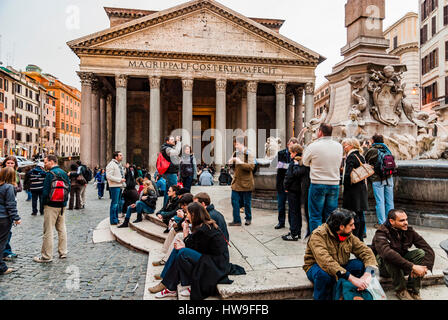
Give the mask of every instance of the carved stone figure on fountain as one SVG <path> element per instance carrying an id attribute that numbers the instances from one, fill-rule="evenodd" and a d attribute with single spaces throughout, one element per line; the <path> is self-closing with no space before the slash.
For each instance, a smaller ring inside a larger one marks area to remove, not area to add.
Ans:
<path id="1" fill-rule="evenodd" d="M 319 118 L 313 118 L 307 123 L 306 124 L 306 131 L 311 132 L 312 134 L 312 141 L 316 140 L 317 138 L 317 131 L 322 123 L 324 123 L 327 117 L 328 113 L 328 106 L 326 105 L 324 105 L 322 114 L 321 115 Z"/>
<path id="2" fill-rule="evenodd" d="M 370 82 L 368 84 L 368 90 L 371 94 L 373 100 L 373 104 L 370 108 L 370 112 L 375 120 L 387 126 L 393 126 L 395 127 L 399 124 L 402 112 L 400 109 L 402 100 L 404 93 L 404 86 L 402 83 L 402 72 L 395 72 L 394 67 L 392 66 L 387 66 L 381 71 L 371 70 Z"/>
<path id="3" fill-rule="evenodd" d="M 272 160 L 273 160 L 281 148 L 281 139 L 279 138 L 274 137 L 270 137 L 267 139 L 267 143 L 265 145 L 265 155 L 266 153 L 265 159 Z"/>
<path id="4" fill-rule="evenodd" d="M 367 84 L 364 77 L 353 77 L 348 81 L 352 86 L 352 96 L 355 102 L 351 109 L 349 115 L 351 119 L 353 114 L 358 122 L 363 123 L 364 120 L 362 115 L 367 108 L 368 102 L 366 98 L 362 96 L 361 91 L 365 88 Z M 365 124 L 359 124 L 362 126 Z"/>

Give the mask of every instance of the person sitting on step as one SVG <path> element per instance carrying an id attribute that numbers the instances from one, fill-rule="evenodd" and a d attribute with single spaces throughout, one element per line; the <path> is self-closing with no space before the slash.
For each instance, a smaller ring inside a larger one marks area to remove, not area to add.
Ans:
<path id="1" fill-rule="evenodd" d="M 163 273 L 163 280 L 157 286 L 147 289 L 152 293 L 156 293 L 156 298 L 177 297 L 177 285 L 192 286 L 179 294 L 182 296 L 187 297 L 191 296 L 191 300 L 197 300 L 204 299 L 216 293 L 216 287 L 219 282 L 226 278 L 231 269 L 229 258 L 228 244 L 222 232 L 204 207 L 198 203 L 191 203 L 187 208 L 187 218 L 183 224 L 184 241 L 177 241 L 174 246 L 175 249 L 165 265 Z M 191 222 L 191 235 L 189 226 Z"/>
<path id="2" fill-rule="evenodd" d="M 181 196 L 179 203 L 180 208 L 177 212 L 176 216 L 172 218 L 171 227 L 167 237 L 164 243 L 162 251 L 166 255 L 158 261 L 152 261 L 153 266 L 160 266 L 165 264 L 171 254 L 174 247 L 174 243 L 179 240 L 183 240 L 182 224 L 186 217 L 187 209 L 188 205 L 193 202 L 193 196 L 190 192 Z M 160 275 L 155 275 L 156 280 L 160 280 Z M 176 221 L 173 219 L 177 218 Z"/>
<path id="3" fill-rule="evenodd" d="M 366 290 L 373 276 L 377 270 L 377 263 L 373 251 L 364 243 L 352 234 L 354 229 L 355 213 L 344 209 L 336 209 L 329 217 L 326 223 L 322 225 L 313 231 L 307 245 L 304 258 L 304 264 L 303 268 L 306 273 L 308 278 L 314 285 L 314 291 L 313 296 L 315 300 L 332 300 L 334 287 L 339 279 L 344 279 L 350 282 L 361 291 Z M 351 254 L 355 255 L 357 259 L 350 260 Z"/>
<path id="4" fill-rule="evenodd" d="M 396 296 L 401 300 L 421 300 L 420 293 L 421 285 L 421 281 L 427 273 L 434 265 L 435 255 L 434 251 L 431 247 L 413 228 L 408 226 L 408 217 L 404 210 L 393 209 L 389 211 L 387 220 L 384 224 L 379 226 L 372 241 L 372 248 L 376 256 L 379 265 L 380 275 L 383 277 L 388 277 L 392 278 L 392 283 L 394 287 Z M 409 252 L 409 250 L 413 245 L 418 249 Z M 409 275 L 407 283 L 404 275 Z"/>
<path id="5" fill-rule="evenodd" d="M 137 212 L 137 219 L 132 223 L 138 223 L 142 221 L 142 216 L 143 212 L 151 214 L 154 213 L 156 206 L 158 197 L 153 185 L 149 182 L 145 182 L 144 185 L 145 187 L 140 195 L 140 199 L 135 203 L 128 206 L 126 214 L 125 219 L 122 225 L 118 226 L 118 228 L 125 228 L 129 226 L 130 217 L 133 213 Z"/>
<path id="6" fill-rule="evenodd" d="M 166 233 L 170 232 L 168 227 L 171 218 L 175 217 L 179 208 L 179 200 L 182 195 L 189 192 L 185 189 L 181 189 L 178 185 L 172 186 L 168 189 L 168 200 L 165 206 L 157 213 L 157 217 L 163 221 L 167 225 L 167 229 L 163 232 Z"/>

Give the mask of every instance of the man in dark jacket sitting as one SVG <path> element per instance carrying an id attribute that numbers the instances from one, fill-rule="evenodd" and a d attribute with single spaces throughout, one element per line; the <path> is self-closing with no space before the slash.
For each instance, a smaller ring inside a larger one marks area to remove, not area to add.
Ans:
<path id="1" fill-rule="evenodd" d="M 214 205 L 212 204 L 211 203 L 210 196 L 206 193 L 201 192 L 194 196 L 194 202 L 197 202 L 201 204 L 207 211 L 212 219 L 215 221 L 225 237 L 227 241 L 230 241 L 226 222 L 224 217 L 220 212 L 216 210 Z"/>
<path id="2" fill-rule="evenodd" d="M 408 218 L 406 214 L 403 210 L 393 209 L 388 214 L 388 220 L 377 230 L 372 242 L 372 248 L 376 255 L 378 262 L 381 276 L 387 277 L 391 277 L 397 297 L 401 300 L 421 300 L 420 294 L 421 280 L 434 265 L 435 255 L 433 250 L 429 245 L 413 228 L 408 226 Z M 418 249 L 411 251 L 408 250 L 414 245 Z M 409 275 L 407 283 L 404 276 Z"/>

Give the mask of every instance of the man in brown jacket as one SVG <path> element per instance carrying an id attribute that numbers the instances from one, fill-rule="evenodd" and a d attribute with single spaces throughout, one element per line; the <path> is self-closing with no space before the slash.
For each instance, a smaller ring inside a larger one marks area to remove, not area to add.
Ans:
<path id="1" fill-rule="evenodd" d="M 435 255 L 433 250 L 429 245 L 413 228 L 408 226 L 408 219 L 406 213 L 402 210 L 393 209 L 389 213 L 387 222 L 379 227 L 373 239 L 372 246 L 379 264 L 380 275 L 384 277 L 391 277 L 397 297 L 401 300 L 421 300 L 420 294 L 421 280 L 434 265 Z M 411 251 L 408 250 L 414 245 L 418 249 Z M 409 275 L 407 283 L 404 276 Z"/>
<path id="2" fill-rule="evenodd" d="M 250 225 L 252 220 L 251 209 L 251 196 L 255 186 L 253 172 L 255 168 L 255 158 L 244 145 L 244 137 L 236 137 L 234 144 L 236 150 L 227 164 L 231 165 L 234 171 L 234 178 L 231 185 L 232 191 L 231 199 L 233 210 L 233 222 L 229 223 L 229 226 L 241 226 L 240 207 L 240 198 L 244 204 L 245 214 L 245 225 Z"/>
<path id="3" fill-rule="evenodd" d="M 331 214 L 326 223 L 317 228 L 312 234 L 308 242 L 305 254 L 303 268 L 306 273 L 308 278 L 314 285 L 314 294 L 313 296 L 315 300 L 332 300 L 333 297 L 332 292 L 337 280 L 342 279 L 348 280 L 361 291 L 366 290 L 377 268 L 377 262 L 374 254 L 370 248 L 351 233 L 355 229 L 354 222 L 355 213 L 344 209 L 338 209 Z M 356 260 L 349 260 L 352 253 L 356 256 Z"/>

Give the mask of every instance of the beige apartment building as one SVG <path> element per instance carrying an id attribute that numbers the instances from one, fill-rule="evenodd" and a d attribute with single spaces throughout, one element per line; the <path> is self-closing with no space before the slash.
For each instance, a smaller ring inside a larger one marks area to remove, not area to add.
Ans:
<path id="1" fill-rule="evenodd" d="M 9 66 L 7 68 L 12 79 L 11 84 L 12 90 L 5 95 L 11 103 L 11 108 L 5 108 L 5 116 L 4 127 L 12 133 L 7 132 L 7 137 L 5 140 L 5 148 L 4 152 L 8 154 L 13 154 L 29 158 L 41 152 L 39 145 L 40 139 L 40 98 L 41 90 L 46 90 L 42 86 L 33 79 Z"/>
<path id="2" fill-rule="evenodd" d="M 429 112 L 437 111 L 441 108 L 445 108 L 448 103 L 448 6 L 448 0 L 420 0 L 419 12 L 420 28 L 421 73 L 421 83 L 422 109 Z"/>
<path id="3" fill-rule="evenodd" d="M 419 23 L 418 14 L 413 12 L 409 12 L 387 29 L 384 33 L 384 37 L 391 43 L 387 53 L 400 57 L 400 63 L 407 66 L 407 70 L 403 75 L 403 81 L 406 85 L 405 93 L 407 98 L 412 102 L 414 106 L 418 109 L 420 108 L 420 62 L 419 39 Z"/>
<path id="4" fill-rule="evenodd" d="M 328 110 L 330 102 L 330 89 L 329 82 L 326 82 L 320 86 L 316 91 L 314 98 L 315 111 L 314 116 L 318 118 L 319 117 L 324 113 L 325 108 L 327 108 L 327 112 Z"/>

